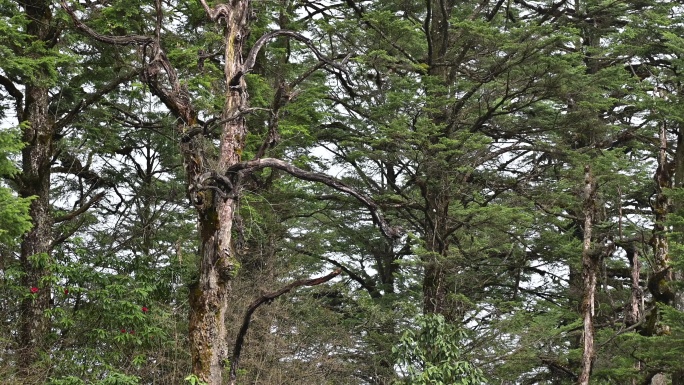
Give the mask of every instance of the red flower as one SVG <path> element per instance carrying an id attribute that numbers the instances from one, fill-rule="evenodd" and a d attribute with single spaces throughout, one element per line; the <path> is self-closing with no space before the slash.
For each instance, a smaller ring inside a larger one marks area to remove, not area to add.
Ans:
<path id="1" fill-rule="evenodd" d="M 69 294 L 69 291 L 66 287 L 64 290 L 64 294 L 67 295 Z"/>
<path id="2" fill-rule="evenodd" d="M 146 313 L 146 311 L 147 313 L 149 309 L 147 307 L 143 306 L 142 308 L 142 312 Z"/>
<path id="3" fill-rule="evenodd" d="M 121 333 L 126 333 L 126 329 L 121 329 Z"/>
<path id="4" fill-rule="evenodd" d="M 30 290 L 31 293 L 34 294 L 38 292 L 39 290 L 39 288 L 35 287 L 31 287 Z"/>

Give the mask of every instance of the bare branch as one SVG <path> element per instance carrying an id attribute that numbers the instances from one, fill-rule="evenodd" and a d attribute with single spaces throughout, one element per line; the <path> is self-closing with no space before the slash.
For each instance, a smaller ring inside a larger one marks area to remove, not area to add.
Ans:
<path id="1" fill-rule="evenodd" d="M 341 263 L 331 258 L 321 256 L 302 248 L 297 247 L 292 249 L 294 251 L 301 254 L 323 260 L 328 262 L 344 272 L 350 278 L 358 283 L 363 288 L 367 291 L 372 298 L 378 298 L 382 296 L 376 285 L 368 275 L 362 271 L 359 275 Z M 360 276 L 364 274 L 364 277 Z"/>
<path id="2" fill-rule="evenodd" d="M 363 287 L 362 288 L 366 290 L 372 298 L 380 298 L 382 294 L 378 290 L 374 282 L 368 277 L 365 279 L 344 265 L 337 261 L 327 257 L 325 258 L 321 258 L 337 267 L 343 271 L 353 280 Z"/>
<path id="3" fill-rule="evenodd" d="M 162 101 L 172 112 L 176 116 L 182 119 L 186 124 L 193 125 L 196 121 L 196 114 L 191 107 L 185 91 L 179 81 L 176 72 L 170 63 L 167 57 L 157 42 L 155 37 L 136 35 L 114 36 L 107 36 L 100 34 L 81 21 L 76 15 L 74 11 L 63 0 L 60 4 L 69 15 L 77 28 L 88 36 L 98 41 L 115 45 L 132 45 L 134 44 L 151 47 L 151 60 L 144 72 L 144 79 L 150 86 L 153 93 L 159 97 Z M 165 72 L 172 89 L 169 91 L 160 86 L 154 79 L 162 68 Z M 161 10 L 157 9 L 158 23 Z"/>
<path id="4" fill-rule="evenodd" d="M 380 229 L 384 236 L 390 239 L 396 239 L 401 235 L 398 229 L 391 227 L 380 212 L 380 208 L 374 200 L 361 192 L 326 174 L 307 171 L 299 168 L 287 162 L 273 158 L 264 158 L 262 159 L 256 159 L 244 162 L 238 163 L 228 168 L 227 174 L 235 173 L 244 170 L 253 171 L 266 168 L 272 168 L 284 171 L 298 178 L 303 180 L 322 183 L 334 189 L 352 196 L 369 209 L 374 222 Z"/>
<path id="5" fill-rule="evenodd" d="M 94 204 L 100 201 L 105 196 L 105 192 L 100 192 L 93 197 L 87 202 L 81 206 L 79 208 L 64 215 L 60 216 L 54 218 L 54 223 L 58 223 L 70 220 L 85 212 Z"/>
<path id="6" fill-rule="evenodd" d="M 16 87 L 12 81 L 8 78 L 4 76 L 0 75 L 0 83 L 6 90 L 15 100 L 15 107 L 18 119 L 22 119 L 21 118 L 23 107 L 23 95 Z"/>
<path id="7" fill-rule="evenodd" d="M 286 286 L 275 292 L 265 294 L 260 297 L 250 305 L 244 317 L 242 325 L 237 336 L 231 361 L 230 374 L 230 384 L 234 385 L 235 383 L 240 355 L 245 336 L 248 330 L 251 317 L 258 307 L 265 303 L 269 303 L 280 296 L 287 293 L 296 288 L 303 286 L 315 286 L 326 282 L 337 276 L 343 271 L 340 267 L 326 276 L 310 279 L 296 281 Z"/>
<path id="8" fill-rule="evenodd" d="M 205 0 L 200 0 L 201 5 L 205 10 L 211 21 L 215 21 L 221 18 L 229 18 L 230 13 L 231 9 L 229 4 L 218 4 L 213 8 L 209 7 L 209 6 Z"/>

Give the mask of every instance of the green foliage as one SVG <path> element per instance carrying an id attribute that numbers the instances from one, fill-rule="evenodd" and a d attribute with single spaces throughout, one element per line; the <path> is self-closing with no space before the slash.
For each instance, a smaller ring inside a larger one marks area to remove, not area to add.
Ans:
<path id="1" fill-rule="evenodd" d="M 85 385 L 86 383 L 96 385 L 140 385 L 140 378 L 136 376 L 131 376 L 115 372 L 113 373 L 109 373 L 104 379 L 93 382 L 86 382 L 75 376 L 68 376 L 61 378 L 53 378 L 48 381 L 46 385 Z"/>
<path id="2" fill-rule="evenodd" d="M 185 381 L 190 385 L 206 385 L 206 383 L 200 380 L 196 375 L 192 374 L 185 377 L 184 381 Z"/>
<path id="3" fill-rule="evenodd" d="M 238 328 L 247 307 L 258 296 L 293 281 L 342 266 L 345 272 L 336 282 L 302 290 L 259 309 L 250 328 L 238 380 L 248 383 L 389 383 L 393 381 L 418 384 L 571 383 L 580 366 L 582 273 L 584 165 L 590 165 L 597 184 L 597 216 L 591 243 L 602 264 L 595 306 L 597 358 L 592 382 L 620 384 L 644 381 L 649 373 L 681 371 L 682 319 L 677 309 L 654 304 L 645 284 L 659 267 L 651 242 L 655 214 L 667 216 L 669 286 L 681 292 L 684 260 L 682 72 L 684 45 L 680 2 L 652 0 L 557 2 L 550 8 L 522 2 L 451 2 L 390 0 L 318 4 L 314 2 L 252 2 L 244 54 L 261 35 L 278 28 L 299 31 L 322 53 L 315 56 L 305 43 L 282 35 L 267 42 L 246 78 L 250 110 L 244 111 L 248 129 L 242 160 L 251 160 L 266 141 L 266 157 L 282 158 L 306 170 L 326 172 L 374 200 L 384 217 L 403 234 L 395 240 L 383 239 L 365 205 L 334 189 L 268 169 L 237 174 L 241 193 L 232 235 L 237 268 L 231 279 L 229 328 Z M 189 371 L 187 286 L 197 280 L 197 233 L 179 146 L 187 145 L 186 131 L 202 128 L 194 139 L 204 147 L 206 173 L 212 170 L 220 141 L 226 88 L 223 70 L 224 24 L 210 21 L 200 2 L 161 2 L 160 45 L 200 121 L 179 133 L 178 121 L 140 75 L 151 60 L 149 46 L 109 45 L 86 36 L 60 7 L 44 3 L 53 17 L 42 21 L 55 35 L 42 40 L 26 32 L 33 23 L 22 4 L 0 0 L 0 115 L 4 126 L 16 126 L 30 139 L 31 127 L 20 116 L 35 102 L 25 91 L 32 86 L 49 87 L 45 121 L 54 125 L 50 153 L 50 214 L 54 217 L 51 251 L 16 259 L 15 244 L 30 227 L 29 198 L 19 198 L 20 135 L 14 131 L 0 131 L 0 363 L 0 381 L 16 382 L 16 329 L 25 304 L 37 302 L 48 289 L 51 302 L 42 314 L 50 321 L 37 366 L 53 385 L 90 384 L 179 383 Z M 123 0 L 115 2 L 70 2 L 85 25 L 106 36 L 155 35 L 157 11 L 151 3 Z M 667 131 L 668 210 L 657 206 L 653 176 L 661 150 L 658 135 L 661 128 Z M 635 294 L 643 292 L 643 315 L 636 325 L 624 314 Z M 44 270 L 35 293 L 25 284 L 28 274 L 22 263 Z M 642 263 L 638 287 L 632 288 L 633 254 Z M 157 67 L 157 87 L 171 87 L 166 69 Z M 434 315 L 428 305 L 443 300 L 445 305 Z M 199 385 L 198 377 L 190 375 L 184 381 Z"/>
<path id="4" fill-rule="evenodd" d="M 20 236 L 31 228 L 31 219 L 28 212 L 31 200 L 31 198 L 24 198 L 16 197 L 9 188 L 3 186 L 3 182 L 0 182 L 0 244 L 8 246 L 12 246 L 16 244 Z M 11 178 L 16 176 L 18 171 L 12 162 L 12 157 L 23 147 L 18 137 L 14 131 L 2 129 L 0 132 L 0 178 Z"/>
<path id="5" fill-rule="evenodd" d="M 442 315 L 427 315 L 419 317 L 416 321 L 416 330 L 410 329 L 404 332 L 397 347 L 392 350 L 397 358 L 397 364 L 405 374 L 402 383 L 411 384 L 470 385 L 487 383 L 482 371 L 467 360 L 461 349 L 463 341 L 467 339 L 467 334 L 461 329 L 454 325 L 447 323 Z"/>

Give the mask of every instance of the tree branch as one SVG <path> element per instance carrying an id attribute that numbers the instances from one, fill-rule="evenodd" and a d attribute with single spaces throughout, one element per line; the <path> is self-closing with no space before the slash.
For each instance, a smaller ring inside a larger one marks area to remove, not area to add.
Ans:
<path id="1" fill-rule="evenodd" d="M 312 257 L 320 259 L 328 262 L 340 269 L 350 278 L 358 283 L 361 287 L 367 291 L 372 298 L 377 298 L 381 297 L 381 293 L 378 291 L 377 287 L 370 277 L 368 277 L 364 272 L 365 277 L 362 277 L 344 265 L 337 261 L 333 259 L 327 257 L 323 257 L 311 252 L 298 247 L 291 249 L 294 251 L 301 254 Z"/>
<path id="2" fill-rule="evenodd" d="M 345 73 L 347 72 L 341 65 L 336 63 L 321 53 L 313 44 L 310 39 L 294 31 L 281 29 L 272 31 L 263 35 L 255 42 L 245 60 L 243 67 L 243 73 L 247 73 L 252 70 L 259 52 L 268 41 L 279 36 L 287 36 L 303 43 L 314 53 L 318 60 Z M 349 56 L 348 56 L 343 60 L 343 64 L 345 63 Z"/>
<path id="3" fill-rule="evenodd" d="M 100 34 L 88 26 L 79 19 L 72 8 L 68 6 L 65 0 L 61 0 L 61 7 L 66 11 L 74 23 L 77 29 L 83 32 L 87 35 L 96 40 L 102 42 L 115 45 L 146 45 L 151 44 L 155 41 L 152 37 L 139 35 L 111 36 L 108 36 Z"/>
<path id="4" fill-rule="evenodd" d="M 132 70 L 120 76 L 108 83 L 103 87 L 95 92 L 89 94 L 87 98 L 83 100 L 63 117 L 55 123 L 55 129 L 57 130 L 64 127 L 72 122 L 79 113 L 91 105 L 100 100 L 102 96 L 107 94 L 117 88 L 122 83 L 132 78 L 140 72 L 137 70 Z"/>
<path id="5" fill-rule="evenodd" d="M 228 168 L 227 175 L 245 170 L 253 171 L 265 168 L 272 168 L 284 171 L 298 178 L 303 180 L 322 183 L 334 189 L 352 196 L 369 209 L 374 222 L 380 229 L 384 236 L 390 239 L 395 239 L 401 236 L 399 229 L 391 227 L 380 212 L 380 208 L 374 200 L 368 196 L 336 179 L 326 174 L 307 171 L 299 168 L 287 162 L 273 158 L 262 158 L 238 163 Z"/>
<path id="6" fill-rule="evenodd" d="M 15 106 L 18 119 L 22 119 L 21 118 L 23 107 L 23 94 L 18 90 L 13 82 L 8 78 L 0 74 L 0 83 L 6 90 L 15 100 Z"/>
<path id="7" fill-rule="evenodd" d="M 236 339 L 234 347 L 233 355 L 231 359 L 230 376 L 230 384 L 234 385 L 236 378 L 239 360 L 245 336 L 248 330 L 252 314 L 255 312 L 258 307 L 265 303 L 269 303 L 278 297 L 289 292 L 294 289 L 303 286 L 315 286 L 326 282 L 339 275 L 343 270 L 339 268 L 325 276 L 311 279 L 296 281 L 284 287 L 277 291 L 265 294 L 260 297 L 250 305 L 244 317 L 242 325 Z"/>
<path id="8" fill-rule="evenodd" d="M 330 258 L 325 257 L 324 260 L 330 263 L 345 272 L 351 279 L 355 281 L 365 289 L 369 294 L 373 298 L 380 298 L 382 294 L 378 290 L 374 282 L 369 279 L 365 279 L 351 270 L 347 267 L 340 263 Z"/>
<path id="9" fill-rule="evenodd" d="M 70 220 L 83 213 L 89 209 L 92 205 L 98 202 L 105 196 L 105 192 L 100 192 L 93 197 L 87 202 L 81 206 L 79 208 L 64 215 L 60 216 L 54 218 L 54 223 L 58 223 Z"/>

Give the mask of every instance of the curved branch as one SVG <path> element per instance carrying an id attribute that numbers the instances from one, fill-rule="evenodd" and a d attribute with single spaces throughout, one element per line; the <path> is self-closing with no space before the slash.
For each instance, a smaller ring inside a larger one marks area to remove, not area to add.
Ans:
<path id="1" fill-rule="evenodd" d="M 345 272 L 351 279 L 359 284 L 364 289 L 368 292 L 371 297 L 376 299 L 382 296 L 381 292 L 378 290 L 374 282 L 369 279 L 365 279 L 344 265 L 339 262 L 335 260 L 330 258 L 324 257 L 322 259 L 330 263 Z"/>
<path id="2" fill-rule="evenodd" d="M 132 44 L 145 45 L 155 42 L 153 38 L 148 36 L 136 35 L 114 36 L 108 36 L 100 34 L 88 26 L 79 19 L 72 8 L 67 5 L 66 1 L 62 0 L 61 3 L 62 8 L 67 12 L 74 23 L 77 29 L 96 40 L 102 42 L 115 45 L 134 45 Z"/>
<path id="3" fill-rule="evenodd" d="M 8 78 L 0 74 L 0 83 L 6 90 L 15 100 L 15 106 L 17 115 L 17 119 L 21 119 L 21 116 L 23 108 L 23 94 L 17 88 L 13 82 Z"/>
<path id="4" fill-rule="evenodd" d="M 303 286 L 315 286 L 326 282 L 339 275 L 343 270 L 339 268 L 325 276 L 311 279 L 296 281 L 286 286 L 275 292 L 264 294 L 252 303 L 249 307 L 244 317 L 242 325 L 236 339 L 234 347 L 233 355 L 230 362 L 230 384 L 235 384 L 239 360 L 245 336 L 249 327 L 252 314 L 256 311 L 258 307 L 265 303 L 269 303 L 278 297 L 289 292 L 294 289 Z"/>
<path id="5" fill-rule="evenodd" d="M 201 5 L 205 10 L 211 21 L 216 21 L 220 18 L 228 18 L 230 14 L 231 9 L 229 4 L 217 4 L 213 9 L 207 4 L 206 0 L 199 0 Z"/>
<path id="6" fill-rule="evenodd" d="M 303 43 L 314 53 L 318 60 L 346 73 L 346 70 L 341 66 L 322 54 L 313 44 L 310 39 L 296 32 L 289 30 L 279 29 L 281 30 L 275 30 L 263 35 L 255 42 L 246 58 L 246 59 L 243 65 L 243 72 L 246 73 L 250 72 L 253 68 L 255 64 L 256 58 L 259 52 L 269 40 L 279 36 L 287 36 Z M 346 57 L 343 63 L 348 59 Z"/>
<path id="7" fill-rule="evenodd" d="M 76 217 L 85 212 L 94 204 L 98 202 L 104 198 L 105 194 L 104 192 L 100 192 L 89 200 L 89 201 L 84 204 L 77 209 L 66 214 L 61 216 L 55 217 L 53 220 L 54 223 L 58 223 L 70 220 Z"/>
<path id="8" fill-rule="evenodd" d="M 307 171 L 299 168 L 287 162 L 273 158 L 262 158 L 238 163 L 228 168 L 227 174 L 235 173 L 244 170 L 253 171 L 268 168 L 272 168 L 282 170 L 299 179 L 321 183 L 341 192 L 348 194 L 355 198 L 369 210 L 375 224 L 378 225 L 384 236 L 390 239 L 395 239 L 401 236 L 399 229 L 390 226 L 381 213 L 379 206 L 372 198 L 334 178 L 326 174 Z"/>
<path id="9" fill-rule="evenodd" d="M 292 249 L 294 251 L 301 254 L 323 260 L 328 262 L 344 272 L 349 278 L 358 283 L 361 287 L 367 291 L 372 298 L 380 298 L 382 295 L 373 281 L 366 273 L 361 273 L 366 277 L 363 277 L 339 262 L 331 258 L 321 256 L 302 248 L 297 247 Z"/>

